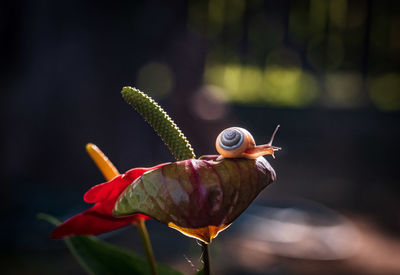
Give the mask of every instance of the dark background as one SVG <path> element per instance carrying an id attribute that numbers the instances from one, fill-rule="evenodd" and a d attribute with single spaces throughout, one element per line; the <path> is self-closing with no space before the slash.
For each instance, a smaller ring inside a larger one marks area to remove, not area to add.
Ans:
<path id="1" fill-rule="evenodd" d="M 384 240 L 393 245 L 372 246 L 383 255 L 393 255 L 400 251 L 399 170 L 400 112 L 400 12 L 397 1 L 357 0 L 319 1 L 277 1 L 212 0 L 204 1 L 2 1 L 0 5 L 0 74 L 2 135 L 1 144 L 4 174 L 0 196 L 1 268 L 7 274 L 76 274 L 84 273 L 66 249 L 62 241 L 48 240 L 52 226 L 35 218 L 38 212 L 49 213 L 63 220 L 87 208 L 81 197 L 92 186 L 104 180 L 84 151 L 86 142 L 94 142 L 106 153 L 121 172 L 137 166 L 151 166 L 174 159 L 153 131 L 131 107 L 123 101 L 120 91 L 123 86 L 135 86 L 145 91 L 159 102 L 181 128 L 191 142 L 197 155 L 215 154 L 214 141 L 220 130 L 230 126 L 240 126 L 248 129 L 259 143 L 266 143 L 277 123 L 281 125 L 274 144 L 283 148 L 275 160 L 268 158 L 278 173 L 278 181 L 260 195 L 257 204 L 293 203 L 299 200 L 317 203 L 345 215 L 364 233 L 373 235 L 372 243 Z M 271 250 L 260 260 L 265 262 L 262 272 L 251 265 L 238 264 L 237 274 L 305 274 L 328 269 L 334 274 L 359 273 L 381 274 L 400 272 L 400 267 L 392 262 L 379 262 L 374 267 L 362 269 L 337 262 L 304 261 L 273 257 Z M 148 223 L 157 258 L 186 272 L 191 268 L 186 257 L 197 263 L 199 250 L 195 242 L 152 220 Z M 107 241 L 141 253 L 140 243 L 133 228 L 100 236 Z M 215 240 L 215 258 L 224 256 L 224 246 L 217 241 L 235 242 L 235 224 Z M 227 265 L 214 261 L 219 273 L 235 274 Z"/>

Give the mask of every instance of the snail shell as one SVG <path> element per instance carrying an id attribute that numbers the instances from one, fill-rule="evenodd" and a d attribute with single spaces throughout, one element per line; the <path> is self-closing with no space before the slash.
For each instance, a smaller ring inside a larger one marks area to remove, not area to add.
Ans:
<path id="1" fill-rule="evenodd" d="M 238 127 L 232 127 L 224 130 L 219 134 L 216 140 L 216 148 L 219 154 L 225 158 L 239 158 L 244 156 L 244 153 L 247 149 L 255 147 L 255 142 L 253 137 L 246 129 Z"/>
<path id="2" fill-rule="evenodd" d="M 274 152 L 282 149 L 280 147 L 272 146 L 273 141 L 278 129 L 279 129 L 280 125 L 277 126 L 271 137 L 270 141 L 266 144 L 256 146 L 254 139 L 250 133 L 246 129 L 238 127 L 233 127 L 226 129 L 219 134 L 216 141 L 216 149 L 220 155 L 216 160 L 220 160 L 223 158 L 241 158 L 256 159 L 261 156 L 268 155 L 272 155 L 274 158 Z"/>

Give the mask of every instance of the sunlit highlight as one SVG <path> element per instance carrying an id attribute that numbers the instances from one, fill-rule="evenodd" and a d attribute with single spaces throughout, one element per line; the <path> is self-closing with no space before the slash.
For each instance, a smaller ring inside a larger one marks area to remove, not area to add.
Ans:
<path id="1" fill-rule="evenodd" d="M 315 78 L 310 74 L 297 67 L 288 67 L 270 66 L 264 70 L 254 66 L 248 66 L 236 64 L 229 64 L 225 65 L 221 65 L 207 66 L 205 74 L 205 82 L 211 84 L 216 85 L 224 89 L 226 96 L 229 101 L 240 103 L 265 104 L 281 107 L 305 107 L 312 104 L 318 94 L 318 87 Z"/>
<path id="2" fill-rule="evenodd" d="M 190 237 L 194 238 L 203 242 L 210 243 L 213 239 L 217 237 L 220 232 L 224 230 L 230 226 L 230 224 L 217 226 L 211 225 L 206 227 L 200 228 L 188 228 L 180 227 L 175 224 L 169 221 L 168 226 L 179 231 L 183 234 Z"/>

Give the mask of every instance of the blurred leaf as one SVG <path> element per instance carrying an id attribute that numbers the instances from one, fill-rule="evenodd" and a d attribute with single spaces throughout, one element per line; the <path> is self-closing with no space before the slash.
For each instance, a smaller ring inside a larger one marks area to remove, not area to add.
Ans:
<path id="1" fill-rule="evenodd" d="M 90 236 L 72 236 L 72 237 L 63 238 L 71 252 L 77 259 L 86 271 L 91 274 L 151 274 L 151 272 L 147 261 L 143 258 L 131 252 L 125 251 Z M 163 275 L 177 275 L 181 273 L 163 265 L 157 265 L 158 274 Z M 37 218 L 45 220 L 52 224 L 57 226 L 61 222 L 49 215 L 41 213 Z"/>
<path id="2" fill-rule="evenodd" d="M 61 223 L 61 221 L 60 221 L 56 218 L 50 215 L 43 213 L 39 213 L 38 215 L 37 213 L 37 218 L 40 219 L 44 220 L 56 226 L 59 226 Z"/>

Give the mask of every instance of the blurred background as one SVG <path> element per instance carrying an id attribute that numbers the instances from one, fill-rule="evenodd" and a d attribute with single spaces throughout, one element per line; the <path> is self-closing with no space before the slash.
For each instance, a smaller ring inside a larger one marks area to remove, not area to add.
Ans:
<path id="1" fill-rule="evenodd" d="M 230 126 L 246 127 L 254 136 L 257 143 L 266 143 L 277 124 L 281 125 L 274 144 L 283 148 L 274 159 L 267 157 L 278 174 L 278 180 L 260 194 L 255 203 L 228 229 L 212 243 L 212 266 L 216 274 L 400 274 L 400 184 L 398 156 L 400 152 L 400 6 L 396 0 L 335 0 L 263 1 L 259 0 L 159 1 L 43 1 L 2 1 L 0 5 L 0 72 L 2 139 L 1 144 L 4 174 L 0 196 L 0 258 L 2 274 L 85 274 L 61 240 L 48 240 L 53 226 L 36 219 L 36 213 L 46 212 L 63 220 L 89 207 L 81 197 L 91 186 L 105 181 L 85 152 L 85 143 L 94 142 L 105 152 L 121 172 L 137 166 L 151 166 L 174 159 L 155 133 L 120 96 L 121 87 L 129 85 L 142 89 L 159 102 L 181 128 L 191 142 L 197 155 L 216 153 L 213 142 L 221 130 Z M 148 221 L 157 260 L 190 274 L 200 265 L 200 249 L 196 242 L 154 221 Z M 108 242 L 141 253 L 140 241 L 133 227 L 99 236 Z"/>

